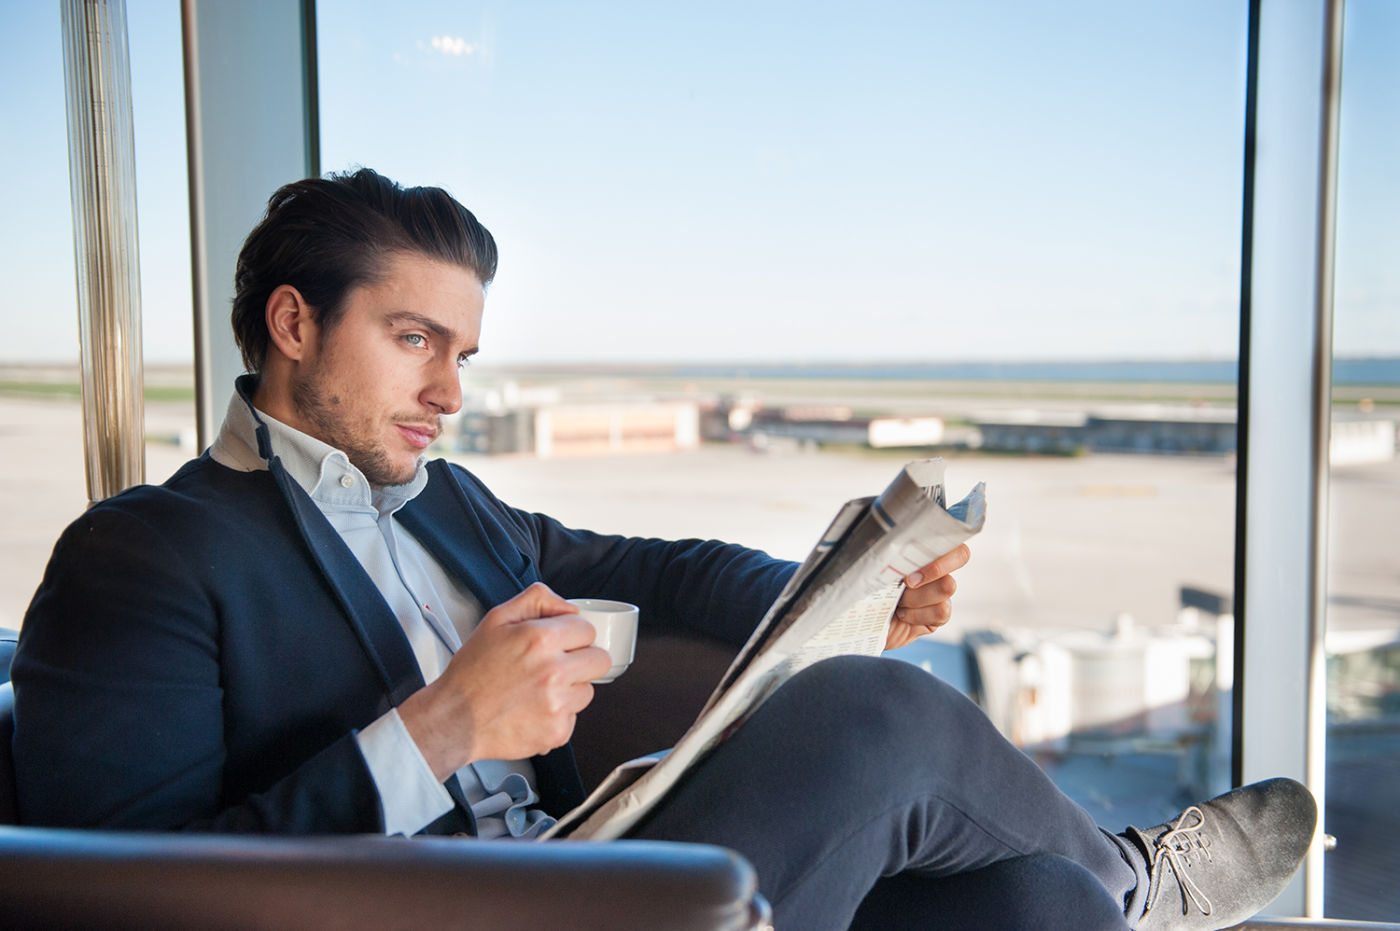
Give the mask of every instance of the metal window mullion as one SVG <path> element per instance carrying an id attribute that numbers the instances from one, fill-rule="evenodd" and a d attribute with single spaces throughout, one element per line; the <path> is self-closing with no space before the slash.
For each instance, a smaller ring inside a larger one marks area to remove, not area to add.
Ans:
<path id="1" fill-rule="evenodd" d="M 89 504 L 95 503 L 145 479 L 144 397 L 134 138 L 130 69 L 124 0 L 63 0 L 61 7 L 73 224 L 78 303 L 84 440 Z"/>
<path id="2" fill-rule="evenodd" d="M 1325 800 L 1325 671 L 1326 521 L 1330 416 L 1331 329 L 1342 0 L 1257 0 L 1251 6 L 1251 50 L 1246 159 L 1246 208 L 1242 278 L 1241 422 L 1247 426 L 1242 437 L 1237 582 L 1241 621 L 1237 634 L 1237 774 L 1243 782 L 1283 774 L 1305 781 L 1321 803 Z M 1302 875 L 1268 911 L 1319 917 L 1323 909 L 1322 850 L 1320 841 L 1306 861 Z"/>
<path id="3" fill-rule="evenodd" d="M 1345 0 L 1332 0 L 1326 6 L 1321 97 L 1322 118 L 1318 142 L 1318 205 L 1311 418 L 1313 475 L 1311 557 L 1311 601 L 1308 622 L 1309 658 L 1306 674 L 1308 701 L 1306 724 L 1306 781 L 1317 797 L 1320 809 L 1326 810 L 1326 703 L 1327 687 L 1326 640 L 1328 577 L 1328 526 L 1330 491 L 1331 414 L 1337 189 Z M 1321 918 L 1325 913 L 1324 850 L 1320 837 L 1325 831 L 1325 820 L 1304 874 L 1304 916 Z"/>

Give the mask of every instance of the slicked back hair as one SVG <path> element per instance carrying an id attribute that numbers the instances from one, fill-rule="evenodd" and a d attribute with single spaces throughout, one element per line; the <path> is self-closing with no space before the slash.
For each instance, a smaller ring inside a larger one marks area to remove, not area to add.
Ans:
<path id="1" fill-rule="evenodd" d="M 313 309 L 323 333 L 335 325 L 350 289 L 380 281 L 387 258 L 396 253 L 411 253 L 471 270 L 485 288 L 496 275 L 497 251 L 493 237 L 472 213 L 439 187 L 404 187 L 370 169 L 362 168 L 352 172 L 302 180 L 282 186 L 269 199 L 266 214 L 245 240 L 237 261 L 232 321 L 235 336 L 248 372 L 259 372 L 270 344 L 264 309 L 272 292 L 282 284 L 294 286 Z"/>

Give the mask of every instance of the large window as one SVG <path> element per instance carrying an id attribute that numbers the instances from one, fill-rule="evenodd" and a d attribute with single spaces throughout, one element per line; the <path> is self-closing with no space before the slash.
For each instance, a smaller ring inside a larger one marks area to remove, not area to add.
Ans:
<path id="1" fill-rule="evenodd" d="M 1228 779 L 1236 400 L 1246 6 L 1207 0 L 1151 5 L 1085 0 L 1056 4 L 713 4 L 664 12 L 641 3 L 516 4 L 318 0 L 322 167 L 372 166 L 406 183 L 448 186 L 496 232 L 503 260 L 489 299 L 481 362 L 467 374 L 467 406 L 443 445 L 511 502 L 605 531 L 734 539 L 788 558 L 802 556 L 841 499 L 878 490 L 904 458 L 945 455 L 954 494 L 986 479 L 991 519 L 961 580 L 954 625 L 902 654 L 956 682 L 1107 826 L 1150 822 Z M 1396 742 L 1400 599 L 1394 560 L 1400 379 L 1396 75 L 1400 14 L 1384 0 L 1348 3 L 1339 193 L 1328 596 L 1328 829 L 1340 842 L 1329 860 L 1327 912 L 1344 917 L 1394 917 Z M 57 533 L 83 507 L 73 269 L 58 10 L 41 4 L 0 0 L 0 80 L 0 119 L 23 130 L 22 144 L 0 147 L 0 176 L 12 179 L 0 241 L 7 341 L 0 353 L 0 508 L 12 518 L 0 538 L 0 627 L 17 625 Z M 188 220 L 178 8 L 157 0 L 129 0 L 147 371 L 148 477 L 159 482 L 186 457 L 192 431 Z"/>
<path id="2" fill-rule="evenodd" d="M 1234 439 L 1246 8 L 1222 4 L 726 4 L 656 10 L 643 4 L 402 4 L 387 18 L 373 4 L 320 0 L 318 18 L 323 167 L 371 166 L 405 183 L 445 185 L 497 235 L 503 259 L 488 301 L 481 361 L 470 370 L 455 451 L 507 501 L 595 529 L 666 536 L 716 536 L 800 558 L 842 499 L 879 490 L 904 458 L 943 454 L 955 495 L 986 479 L 991 517 L 960 584 L 954 626 L 905 654 L 959 682 L 1107 826 L 1149 822 L 1229 781 L 1228 662 L 1233 561 Z"/>
<path id="3" fill-rule="evenodd" d="M 604 531 L 734 539 L 788 558 L 802 556 L 841 499 L 878 490 L 907 457 L 946 456 L 954 494 L 987 480 L 991 519 L 961 580 L 954 625 L 902 653 L 971 692 L 1000 726 L 1107 826 L 1149 822 L 1228 779 L 1236 400 L 1246 6 L 1205 0 L 1150 5 L 1091 0 L 1049 4 L 722 2 L 684 9 L 625 2 L 519 4 L 318 0 L 322 167 L 372 166 L 406 183 L 448 186 L 496 232 L 503 262 L 490 294 L 481 362 L 467 374 L 467 405 L 443 444 L 510 502 Z M 1400 11 L 1386 0 L 1350 0 L 1347 11 L 1341 130 L 1329 501 L 1327 827 L 1339 843 L 1328 859 L 1328 913 L 1394 919 L 1400 668 L 1396 423 L 1400 423 L 1400 210 L 1397 69 Z M 0 627 L 17 627 L 58 531 L 84 506 L 75 301 L 59 10 L 44 3 L 0 1 L 0 121 L 23 130 L 0 149 L 0 176 L 9 180 L 0 244 L 6 341 L 0 350 Z M 192 451 L 190 256 L 178 7 L 161 0 L 128 0 L 138 179 L 150 480 L 161 481 Z"/>

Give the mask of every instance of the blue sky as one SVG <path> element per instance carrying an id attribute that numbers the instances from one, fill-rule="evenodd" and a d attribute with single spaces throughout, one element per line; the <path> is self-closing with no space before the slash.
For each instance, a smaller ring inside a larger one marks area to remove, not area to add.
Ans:
<path id="1" fill-rule="evenodd" d="M 482 361 L 1174 358 L 1231 357 L 1236 347 L 1245 3 L 1074 0 L 1053 4 L 711 2 L 703 5 L 413 2 L 386 7 L 368 0 L 319 0 L 323 169 L 370 165 L 406 183 L 447 186 L 493 230 L 502 248 L 501 270 L 488 302 Z M 0 359 L 73 357 L 76 347 L 58 5 L 27 0 L 0 0 L 0 118 L 25 132 L 0 152 L 0 170 L 16 183 L 0 234 L 8 344 Z M 1393 218 L 1400 215 L 1400 66 L 1384 51 L 1400 43 L 1400 4 L 1351 0 L 1343 121 L 1337 344 L 1343 354 L 1400 353 L 1400 241 Z M 190 357 L 188 243 L 177 3 L 129 0 L 148 359 Z"/>

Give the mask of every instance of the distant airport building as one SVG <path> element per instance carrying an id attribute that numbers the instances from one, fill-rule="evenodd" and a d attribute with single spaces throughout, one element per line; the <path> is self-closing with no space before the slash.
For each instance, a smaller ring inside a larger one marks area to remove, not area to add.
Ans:
<path id="1" fill-rule="evenodd" d="M 540 458 L 686 451 L 699 446 L 699 407 L 693 402 L 636 401 L 593 404 L 550 404 L 496 412 L 476 411 L 463 413 L 457 420 L 457 448 L 462 451 L 486 454 L 532 454 Z"/>
<path id="2" fill-rule="evenodd" d="M 456 420 L 456 449 L 463 452 L 492 455 L 534 453 L 534 419 L 532 410 L 522 409 L 503 412 L 470 411 L 462 413 Z"/>
<path id="3" fill-rule="evenodd" d="M 671 452 L 696 449 L 700 440 L 698 405 L 693 402 L 637 402 L 628 404 L 560 405 L 535 410 L 535 454 L 542 459 L 563 456 Z"/>
<path id="4" fill-rule="evenodd" d="M 765 409 L 752 399 L 725 398 L 705 410 L 702 417 L 704 439 L 718 441 L 745 441 L 759 448 L 789 445 L 818 447 L 834 445 L 878 448 L 929 447 L 945 442 L 943 418 L 930 416 L 857 416 L 850 407 L 842 405 L 802 405 Z"/>
<path id="5" fill-rule="evenodd" d="M 1377 419 L 1333 420 L 1330 441 L 1330 461 L 1332 465 L 1355 465 L 1389 461 L 1395 458 L 1397 443 L 1397 426 L 1395 421 Z"/>
<path id="6" fill-rule="evenodd" d="M 867 431 L 867 444 L 873 448 L 889 448 L 931 446 L 943 443 L 945 436 L 943 419 L 936 417 L 891 417 L 870 418 Z"/>
<path id="7" fill-rule="evenodd" d="M 1091 414 L 1087 419 L 1086 428 L 1089 449 L 1106 452 L 1177 453 L 1220 455 L 1234 453 L 1237 447 L 1237 413 L 1233 408 L 1141 406 L 1117 411 Z"/>
<path id="8" fill-rule="evenodd" d="M 973 422 L 980 435 L 979 447 L 985 451 L 1051 455 L 1084 452 L 1088 447 L 1087 425 L 1088 417 L 1084 413 L 1032 411 L 1012 411 L 989 416 L 975 417 Z"/>
<path id="9" fill-rule="evenodd" d="M 755 414 L 761 409 L 761 404 L 756 398 L 722 395 L 715 401 L 703 403 L 701 407 L 701 431 L 703 440 L 714 442 L 739 442 L 753 422 Z"/>
<path id="10" fill-rule="evenodd" d="M 1214 408 L 1168 408 L 1144 406 L 1097 413 L 1028 411 L 1004 413 L 973 419 L 981 434 L 981 449 L 991 451 L 1043 454 L 1070 454 L 1088 451 L 1144 453 L 1230 454 L 1236 449 L 1236 419 L 1234 410 Z"/>
<path id="11" fill-rule="evenodd" d="M 944 438 L 944 421 L 937 417 L 857 417 L 848 415 L 844 417 L 792 417 L 788 411 L 762 413 L 755 417 L 747 432 L 749 436 L 792 441 L 805 445 L 825 446 L 830 445 L 859 446 L 874 448 L 918 447 L 939 445 Z"/>
<path id="12" fill-rule="evenodd" d="M 1237 418 L 1235 409 L 1139 406 L 1130 408 L 1084 412 L 1019 411 L 976 417 L 972 420 L 980 435 L 981 450 L 1034 454 L 1070 454 L 1088 451 L 1128 453 L 1216 455 L 1232 455 L 1237 449 Z M 1334 466 L 1387 461 L 1396 457 L 1396 423 L 1391 420 L 1352 417 L 1338 413 L 1332 424 L 1331 461 Z"/>

